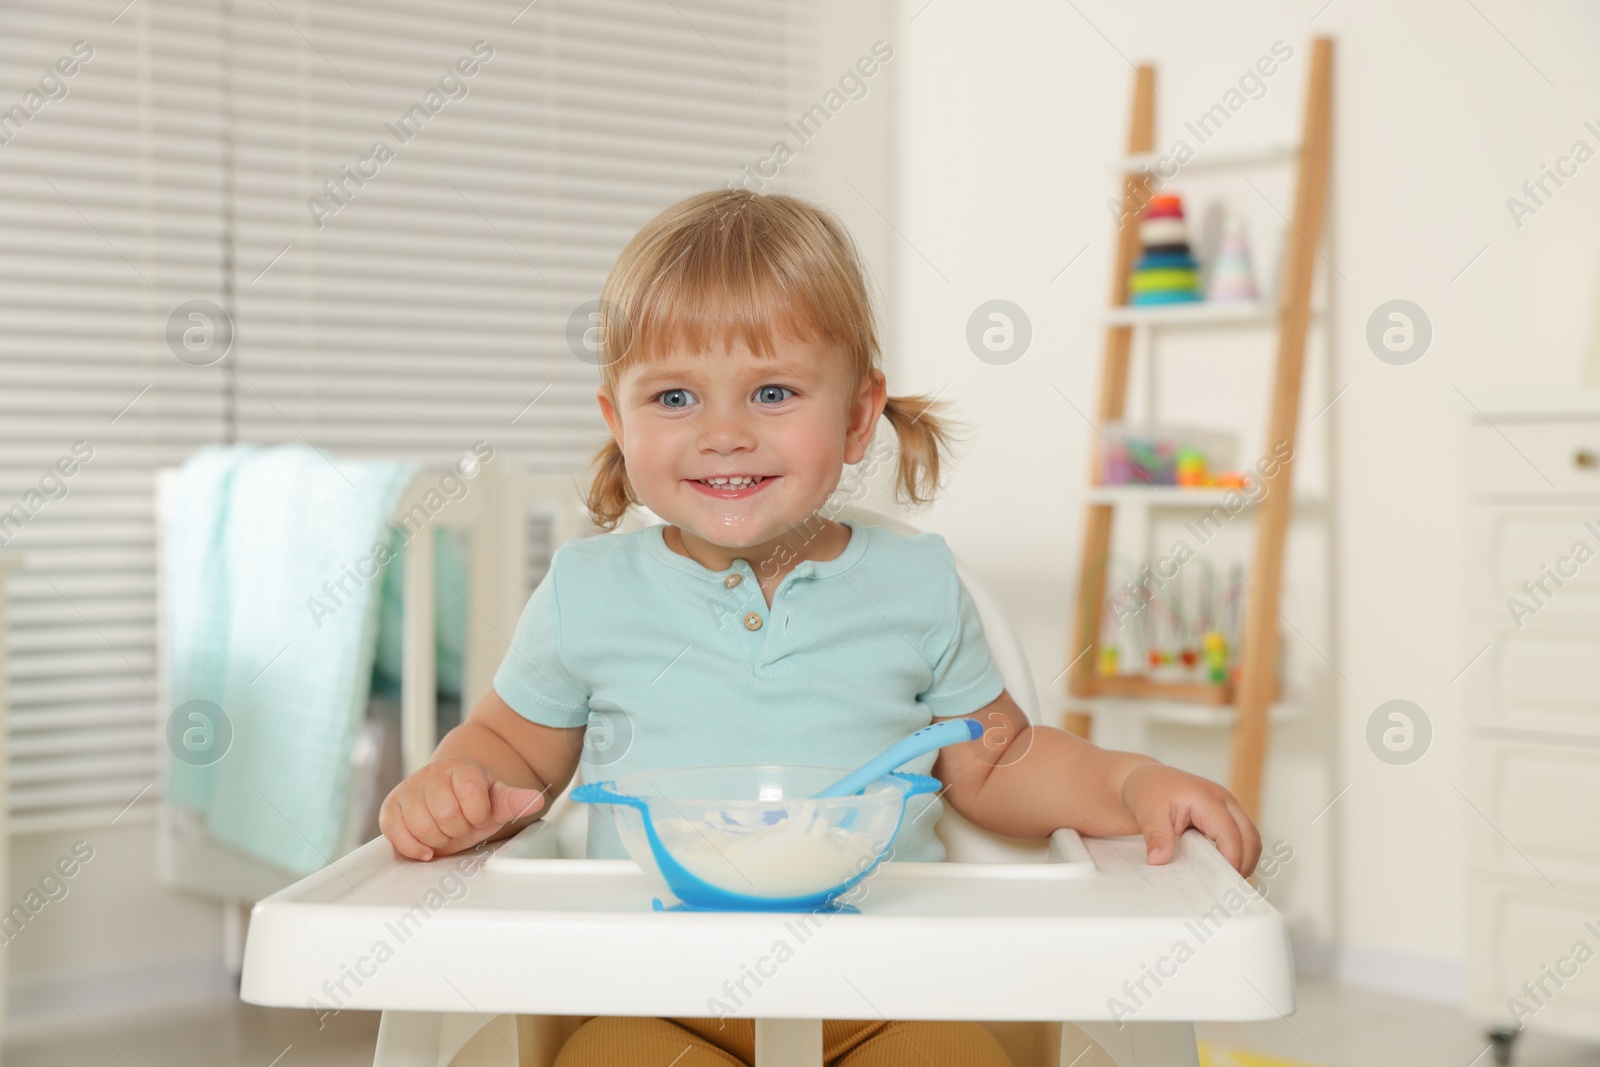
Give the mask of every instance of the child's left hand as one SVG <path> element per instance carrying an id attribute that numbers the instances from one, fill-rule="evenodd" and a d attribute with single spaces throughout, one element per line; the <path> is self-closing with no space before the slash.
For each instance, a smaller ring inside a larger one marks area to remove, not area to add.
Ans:
<path id="1" fill-rule="evenodd" d="M 1214 842 L 1222 856 L 1245 878 L 1253 872 L 1262 851 L 1259 832 L 1234 796 L 1223 786 L 1162 764 L 1145 755 L 1099 748 L 1085 739 L 1052 727 L 1032 725 L 1005 691 L 971 716 L 984 727 L 983 736 L 966 744 L 941 748 L 932 772 L 946 787 L 940 797 L 976 825 L 1000 834 L 1027 839 L 1043 838 L 1062 826 L 1098 836 L 1144 835 L 1149 865 L 1165 864 L 1173 858 L 1177 836 L 1192 826 Z"/>
<path id="2" fill-rule="evenodd" d="M 1254 870 L 1261 853 L 1261 838 L 1255 825 L 1229 791 L 1213 782 L 1154 761 L 1140 762 L 1130 769 L 1122 782 L 1121 799 L 1139 826 L 1147 847 L 1147 862 L 1156 866 L 1172 859 L 1176 837 L 1191 825 L 1213 841 L 1223 857 L 1246 878 Z"/>

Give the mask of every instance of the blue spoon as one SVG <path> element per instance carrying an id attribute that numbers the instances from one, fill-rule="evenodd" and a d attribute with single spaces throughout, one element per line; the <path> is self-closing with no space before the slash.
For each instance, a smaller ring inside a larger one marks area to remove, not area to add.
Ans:
<path id="1" fill-rule="evenodd" d="M 982 733 L 981 724 L 975 719 L 969 717 L 949 720 L 925 727 L 906 737 L 879 755 L 838 781 L 814 795 L 814 799 L 844 797 L 857 793 L 871 783 L 920 755 L 951 745 L 978 739 Z"/>
<path id="2" fill-rule="evenodd" d="M 810 799 L 825 799 L 851 796 L 918 756 L 951 745 L 976 740 L 983 734 L 982 725 L 976 720 L 969 717 L 949 720 L 925 727 L 904 738 L 854 771 L 813 795 Z M 761 820 L 769 826 L 788 818 L 788 810 L 769 810 L 761 813 Z M 840 825 L 847 829 L 853 824 L 858 813 L 853 811 L 848 813 Z"/>

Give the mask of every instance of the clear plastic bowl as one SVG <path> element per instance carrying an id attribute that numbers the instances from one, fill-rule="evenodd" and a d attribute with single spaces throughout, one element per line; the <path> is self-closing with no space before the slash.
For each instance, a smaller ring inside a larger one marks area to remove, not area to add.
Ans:
<path id="1" fill-rule="evenodd" d="M 572 793 L 575 801 L 608 805 L 625 848 L 640 867 L 688 908 L 723 910 L 806 910 L 831 906 L 835 899 L 872 870 L 895 839 L 909 797 L 939 789 L 937 779 L 896 772 L 875 780 L 857 795 L 813 800 L 813 795 L 843 777 L 849 768 L 790 765 L 728 765 L 660 770 L 587 784 Z"/>

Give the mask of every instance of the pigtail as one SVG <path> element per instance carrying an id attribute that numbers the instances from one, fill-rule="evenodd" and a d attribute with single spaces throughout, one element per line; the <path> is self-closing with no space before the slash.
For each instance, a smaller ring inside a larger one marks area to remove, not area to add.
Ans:
<path id="1" fill-rule="evenodd" d="M 941 460 L 949 456 L 952 443 L 956 438 L 953 425 L 946 414 L 948 403 L 923 395 L 888 396 L 883 414 L 888 420 L 898 440 L 898 464 L 896 497 L 904 503 L 914 506 L 931 501 L 939 486 Z"/>
<path id="2" fill-rule="evenodd" d="M 591 462 L 592 478 L 585 497 L 585 504 L 592 522 L 601 529 L 607 531 L 615 529 L 630 506 L 638 502 L 626 473 L 624 455 L 613 437 L 596 453 Z"/>

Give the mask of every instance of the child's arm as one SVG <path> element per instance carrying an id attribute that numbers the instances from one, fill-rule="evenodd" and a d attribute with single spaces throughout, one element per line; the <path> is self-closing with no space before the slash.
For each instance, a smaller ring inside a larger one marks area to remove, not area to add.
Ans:
<path id="1" fill-rule="evenodd" d="M 1261 852 L 1260 834 L 1231 793 L 1220 785 L 1172 768 L 1140 754 L 1102 749 L 1074 735 L 1050 727 L 1030 725 L 1007 691 L 971 716 L 979 721 L 986 732 L 975 741 L 942 749 L 932 771 L 946 787 L 941 797 L 976 825 L 1004 835 L 1028 839 L 1043 838 L 1059 827 L 1069 827 L 1094 836 L 1144 835 L 1149 863 L 1162 864 L 1171 858 L 1176 837 L 1192 825 L 1214 841 L 1222 855 L 1246 877 L 1254 868 Z"/>
<path id="2" fill-rule="evenodd" d="M 480 842 L 510 836 L 541 816 L 549 799 L 564 789 L 577 769 L 585 727 L 555 728 L 535 723 L 517 713 L 491 688 L 460 726 L 450 731 L 439 744 L 429 762 L 394 788 L 380 807 L 379 827 L 399 853 L 418 860 L 453 854 Z"/>

